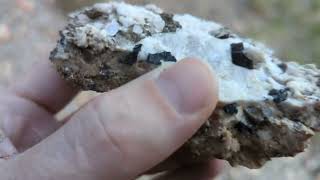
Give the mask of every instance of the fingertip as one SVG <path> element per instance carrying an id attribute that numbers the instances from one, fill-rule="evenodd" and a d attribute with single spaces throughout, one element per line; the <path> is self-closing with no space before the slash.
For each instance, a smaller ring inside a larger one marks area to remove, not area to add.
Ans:
<path id="1" fill-rule="evenodd" d="M 201 70 L 205 75 L 208 85 L 208 93 L 206 94 L 207 96 L 208 101 L 207 101 L 209 105 L 208 106 L 213 110 L 216 106 L 218 102 L 219 95 L 218 86 L 218 81 L 216 75 L 216 74 L 212 68 L 207 62 L 197 58 L 186 58 L 181 62 L 185 62 L 190 67 Z"/>
<path id="2" fill-rule="evenodd" d="M 196 113 L 205 109 L 208 117 L 211 114 L 215 107 L 217 103 L 218 99 L 218 85 L 214 73 L 207 64 L 204 63 L 200 60 L 193 58 L 188 58 L 180 61 L 172 67 L 162 72 L 159 77 L 156 81 L 159 86 L 159 88 L 167 97 L 171 103 L 171 104 L 175 105 L 177 109 L 188 114 L 192 114 Z"/>

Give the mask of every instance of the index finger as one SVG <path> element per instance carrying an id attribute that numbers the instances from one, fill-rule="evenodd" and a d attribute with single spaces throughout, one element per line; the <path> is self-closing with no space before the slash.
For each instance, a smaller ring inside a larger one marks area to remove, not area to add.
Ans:
<path id="1" fill-rule="evenodd" d="M 36 63 L 30 71 L 23 77 L 17 81 L 12 84 L 11 89 L 14 92 L 19 96 L 31 101 L 39 105 L 44 108 L 51 113 L 54 114 L 60 111 L 79 91 L 77 88 L 71 86 L 61 78 L 57 72 L 54 68 L 50 63 L 48 59 L 47 61 L 41 62 Z"/>

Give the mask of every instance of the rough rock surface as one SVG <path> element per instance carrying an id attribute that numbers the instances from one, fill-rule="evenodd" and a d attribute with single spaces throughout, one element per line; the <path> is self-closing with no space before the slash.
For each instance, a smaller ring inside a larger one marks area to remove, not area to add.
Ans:
<path id="1" fill-rule="evenodd" d="M 216 72 L 219 82 L 219 105 L 205 125 L 176 153 L 176 157 L 188 162 L 207 160 L 213 157 L 228 160 L 231 165 L 241 165 L 251 168 L 259 168 L 267 161 L 274 157 L 280 157 L 293 156 L 303 151 L 307 145 L 307 141 L 320 127 L 317 119 L 320 114 L 319 90 L 320 82 L 320 71 L 313 65 L 300 65 L 293 62 L 285 63 L 273 56 L 272 51 L 260 44 L 248 39 L 241 38 L 219 24 L 202 20 L 189 15 L 171 15 L 154 6 L 137 7 L 121 3 L 106 3 L 93 6 L 74 13 L 70 17 L 69 23 L 65 29 L 60 32 L 61 37 L 56 48 L 52 51 L 50 59 L 64 78 L 85 90 L 94 90 L 100 92 L 108 91 L 156 68 L 164 68 L 186 57 L 197 57 L 205 62 Z"/>

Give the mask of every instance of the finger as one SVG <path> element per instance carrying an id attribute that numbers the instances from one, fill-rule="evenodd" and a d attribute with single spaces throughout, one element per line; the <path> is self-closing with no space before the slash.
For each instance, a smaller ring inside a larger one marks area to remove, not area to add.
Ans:
<path id="1" fill-rule="evenodd" d="M 187 167 L 183 167 L 174 171 L 166 173 L 152 179 L 153 180 L 211 180 L 218 175 L 217 173 L 216 164 L 214 161 L 213 162 L 202 164 L 198 164 Z"/>
<path id="2" fill-rule="evenodd" d="M 98 180 L 113 179 L 122 180 L 133 179 L 165 159 L 187 141 L 207 119 L 214 109 L 217 102 L 217 96 L 216 83 L 210 70 L 203 64 L 195 60 L 184 60 L 163 73 L 155 80 L 134 81 L 116 90 L 98 97 L 78 112 L 58 131 L 38 145 L 11 161 L 10 165 L 13 170 L 20 173 L 16 175 L 28 179 L 46 178 L 63 180 L 68 179 L 86 180 L 93 179 Z"/>
<path id="3" fill-rule="evenodd" d="M 0 112 L 1 116 L 0 123 L 0 128 L 5 136 L 10 140 L 20 153 L 32 146 L 38 143 L 45 138 L 55 131 L 60 125 L 54 118 L 51 114 L 36 104 L 30 101 L 20 97 L 18 97 L 7 90 L 4 89 L 0 90 Z"/>
<path id="4" fill-rule="evenodd" d="M 28 72 L 26 76 L 21 79 L 21 80 L 14 83 L 11 88 L 16 94 L 39 105 L 54 114 L 63 108 L 78 92 L 77 88 L 72 87 L 67 84 L 64 80 L 62 80 L 54 68 L 49 63 L 49 61 L 45 61 L 34 65 L 33 69 Z"/>

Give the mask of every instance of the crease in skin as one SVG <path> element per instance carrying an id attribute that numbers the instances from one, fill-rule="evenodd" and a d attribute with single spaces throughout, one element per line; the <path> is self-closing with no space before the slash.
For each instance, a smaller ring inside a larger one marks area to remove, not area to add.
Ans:
<path id="1" fill-rule="evenodd" d="M 109 172 L 109 174 L 104 174 L 104 176 L 109 175 L 108 177 L 116 174 L 115 177 L 119 177 L 120 179 L 124 179 L 121 177 L 127 176 L 126 173 L 122 173 L 120 178 L 120 175 L 115 173 L 121 170 L 121 171 L 125 172 L 121 166 L 119 166 L 119 162 L 126 162 L 123 157 L 124 153 L 120 152 L 118 147 L 112 141 L 110 137 L 110 133 L 106 130 L 105 125 L 102 121 L 106 120 L 106 118 L 100 117 L 99 108 L 97 108 L 97 102 L 106 100 L 99 95 L 97 98 L 93 100 L 85 106 L 72 117 L 65 125 L 69 125 L 73 123 L 80 124 L 80 129 L 76 130 L 83 132 L 83 136 L 78 137 L 81 142 L 80 144 L 74 144 L 74 137 L 69 138 L 68 142 L 74 146 L 82 146 L 84 152 L 90 166 L 88 168 L 95 172 L 97 176 L 103 176 L 101 173 Z M 68 131 L 65 132 L 73 137 L 76 133 L 71 133 Z M 81 166 L 82 171 L 86 172 L 85 168 Z M 88 137 L 90 142 L 86 143 L 86 139 L 88 139 Z M 103 166 L 104 167 L 108 167 L 108 169 L 104 170 Z"/>
<path id="2" fill-rule="evenodd" d="M 108 139 L 111 144 L 109 144 L 117 150 L 115 151 L 118 151 L 120 155 L 121 159 L 120 161 L 126 162 L 125 161 L 126 157 L 124 156 L 126 155 L 122 150 L 120 143 L 118 142 L 116 138 L 114 138 L 112 134 L 108 131 L 108 124 L 106 120 L 105 121 L 102 114 L 101 116 L 101 112 L 98 107 L 93 107 L 95 108 L 91 108 L 94 112 L 92 113 L 96 114 L 96 118 L 93 118 L 97 120 L 95 121 L 98 122 L 103 130 L 103 131 L 105 134 L 106 139 Z"/>

